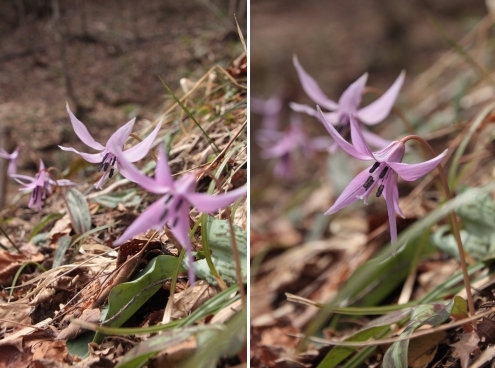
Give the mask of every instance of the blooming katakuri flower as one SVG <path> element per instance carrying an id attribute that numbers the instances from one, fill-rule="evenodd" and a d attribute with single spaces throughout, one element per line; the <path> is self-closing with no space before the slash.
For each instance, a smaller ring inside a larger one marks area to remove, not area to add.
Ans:
<path id="1" fill-rule="evenodd" d="M 9 175 L 24 187 L 18 190 L 27 192 L 31 190 L 31 196 L 28 205 L 29 208 L 35 207 L 37 210 L 41 210 L 42 202 L 46 197 L 47 195 L 52 193 L 52 185 L 61 186 L 75 185 L 76 184 L 67 179 L 52 180 L 47 173 L 43 161 L 40 160 L 39 170 L 34 177 L 24 175 L 16 174 Z"/>
<path id="2" fill-rule="evenodd" d="M 17 161 L 19 156 L 20 146 L 17 146 L 15 150 L 10 154 L 3 149 L 0 149 L 0 157 L 4 158 L 9 160 L 9 164 L 8 167 L 7 172 L 9 176 L 15 174 L 17 169 Z"/>
<path id="3" fill-rule="evenodd" d="M 293 61 L 303 88 L 309 97 L 318 105 L 330 111 L 324 114 L 328 122 L 337 128 L 341 133 L 345 133 L 349 129 L 353 129 L 353 125 L 349 125 L 351 116 L 359 124 L 374 125 L 384 120 L 389 114 L 397 97 L 404 80 L 405 74 L 403 71 L 389 89 L 381 96 L 373 102 L 363 108 L 359 108 L 367 79 L 368 74 L 366 73 L 348 87 L 343 93 L 337 103 L 327 97 L 323 92 L 316 81 L 301 66 L 295 55 Z M 377 148 L 383 148 L 391 142 L 367 130 L 361 129 L 362 134 L 370 145 Z M 306 105 L 291 102 L 290 106 L 294 111 L 303 112 L 313 116 L 317 117 L 317 113 L 315 109 Z M 332 150 L 338 147 L 334 144 Z"/>
<path id="4" fill-rule="evenodd" d="M 72 148 L 59 146 L 62 150 L 75 152 L 88 162 L 95 163 L 99 163 L 98 172 L 103 170 L 103 174 L 99 181 L 95 184 L 96 188 L 101 189 L 103 184 L 107 177 L 110 178 L 113 176 L 115 167 L 124 177 L 127 177 L 125 171 L 121 168 L 120 163 L 115 154 L 113 147 L 122 148 L 125 142 L 130 135 L 136 118 L 131 120 L 126 124 L 117 130 L 108 140 L 106 146 L 104 146 L 94 140 L 83 123 L 76 118 L 67 104 L 67 108 L 74 131 L 81 141 L 90 147 L 101 152 L 93 154 L 80 152 Z M 143 141 L 123 152 L 123 156 L 130 162 L 134 162 L 144 158 L 149 151 L 158 132 L 161 126 L 161 121 L 154 130 Z"/>
<path id="5" fill-rule="evenodd" d="M 162 145 L 159 147 L 159 159 L 156 166 L 154 179 L 143 174 L 133 165 L 129 162 L 117 146 L 112 147 L 121 165 L 127 171 L 127 178 L 136 183 L 149 192 L 164 195 L 145 210 L 124 232 L 113 244 L 118 247 L 135 236 L 152 228 L 161 230 L 166 223 L 175 237 L 186 250 L 188 257 L 189 280 L 192 284 L 195 279 L 193 266 L 192 247 L 189 235 L 190 229 L 189 225 L 190 221 L 189 213 L 191 205 L 201 212 L 212 213 L 231 204 L 246 193 L 246 186 L 231 191 L 213 196 L 195 192 L 196 184 L 196 175 L 190 173 L 184 175 L 176 181 L 172 177 L 167 158 Z"/>
<path id="6" fill-rule="evenodd" d="M 283 106 L 282 99 L 278 97 L 272 97 L 266 101 L 253 97 L 251 99 L 251 108 L 254 112 L 263 115 L 262 126 L 256 133 L 256 141 L 261 148 L 260 157 L 264 159 L 276 159 L 274 171 L 275 176 L 282 178 L 290 178 L 292 174 L 291 156 L 299 150 L 307 157 L 311 156 L 316 150 L 327 150 L 331 143 L 327 137 L 309 138 L 302 128 L 300 117 L 293 114 L 290 117 L 290 125 L 283 131 L 279 130 L 280 118 Z"/>
<path id="7" fill-rule="evenodd" d="M 332 137 L 343 150 L 352 156 L 361 160 L 373 160 L 374 164 L 358 174 L 343 191 L 334 204 L 324 215 L 330 215 L 345 207 L 350 205 L 359 199 L 363 199 L 366 204 L 371 191 L 377 186 L 376 197 L 384 196 L 386 202 L 390 227 L 391 242 L 395 243 L 397 239 L 397 232 L 395 214 L 404 217 L 399 205 L 398 187 L 397 182 L 398 176 L 407 181 L 413 181 L 425 175 L 435 168 L 447 154 L 446 150 L 434 158 L 424 162 L 415 164 L 408 164 L 402 163 L 406 145 L 401 141 L 393 141 L 387 147 L 375 152 L 371 152 L 354 118 L 350 117 L 352 139 L 353 145 L 346 141 L 326 118 L 317 105 L 318 116 Z"/>

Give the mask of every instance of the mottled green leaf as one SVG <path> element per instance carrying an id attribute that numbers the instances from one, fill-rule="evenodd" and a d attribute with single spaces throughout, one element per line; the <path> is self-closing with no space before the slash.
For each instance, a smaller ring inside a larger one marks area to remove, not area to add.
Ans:
<path id="1" fill-rule="evenodd" d="M 69 188 L 66 195 L 69 208 L 71 215 L 71 219 L 74 231 L 79 234 L 83 233 L 87 231 L 91 228 L 91 216 L 88 205 L 86 199 L 83 194 L 78 191 L 74 188 Z"/>

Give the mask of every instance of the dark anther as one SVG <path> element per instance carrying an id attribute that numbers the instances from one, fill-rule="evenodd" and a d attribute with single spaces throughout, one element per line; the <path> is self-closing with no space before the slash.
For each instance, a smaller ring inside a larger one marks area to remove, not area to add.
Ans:
<path id="1" fill-rule="evenodd" d="M 106 172 L 107 171 L 109 166 L 109 162 L 106 162 L 104 165 L 104 171 Z"/>
<path id="2" fill-rule="evenodd" d="M 374 182 L 374 180 L 372 176 L 369 176 L 367 180 L 365 182 L 363 186 L 366 190 L 368 190 Z"/>
<path id="3" fill-rule="evenodd" d="M 380 165 L 380 163 L 379 162 L 375 162 L 371 168 L 370 167 L 369 173 L 373 173 Z"/>
<path id="4" fill-rule="evenodd" d="M 172 200 L 173 196 L 174 195 L 168 194 L 168 196 L 166 200 L 165 199 L 165 204 L 167 204 Z"/>
<path id="5" fill-rule="evenodd" d="M 115 155 L 112 161 L 111 166 L 114 166 L 116 161 L 116 158 Z"/>
<path id="6" fill-rule="evenodd" d="M 111 167 L 109 174 L 109 178 L 112 178 L 114 171 L 113 167 L 112 169 Z"/>
<path id="7" fill-rule="evenodd" d="M 105 164 L 105 161 L 109 154 L 110 153 L 106 153 L 102 161 L 99 166 L 97 171 L 99 172 Z M 105 170 L 106 172 L 106 169 Z"/>
<path id="8" fill-rule="evenodd" d="M 376 193 L 376 197 L 380 197 L 381 196 L 384 189 L 384 185 L 382 185 L 384 184 L 380 185 Z"/>
<path id="9" fill-rule="evenodd" d="M 387 172 L 389 167 L 387 165 L 382 171 L 379 176 L 379 179 L 383 179 L 385 176 Z"/>
<path id="10" fill-rule="evenodd" d="M 32 194 L 34 201 L 36 201 L 38 197 L 39 188 L 37 185 L 33 190 Z"/>
<path id="11" fill-rule="evenodd" d="M 176 226 L 178 222 L 178 217 L 175 217 L 172 224 L 172 227 L 176 227 Z"/>
<path id="12" fill-rule="evenodd" d="M 168 209 L 165 209 L 165 210 L 162 214 L 159 219 L 159 221 L 163 221 L 167 216 L 168 212 Z"/>
<path id="13" fill-rule="evenodd" d="M 181 206 L 183 202 L 183 199 L 181 198 L 180 197 L 176 204 L 175 209 L 177 212 Z"/>

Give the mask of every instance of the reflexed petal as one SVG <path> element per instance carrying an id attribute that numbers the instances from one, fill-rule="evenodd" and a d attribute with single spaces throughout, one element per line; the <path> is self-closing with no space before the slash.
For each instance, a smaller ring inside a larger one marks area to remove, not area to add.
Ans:
<path id="1" fill-rule="evenodd" d="M 158 157 L 159 159 L 156 164 L 155 175 L 155 179 L 157 183 L 162 186 L 173 188 L 175 186 L 171 171 L 168 162 L 168 158 L 165 152 L 164 145 L 160 143 L 159 148 L 159 153 Z"/>
<path id="2" fill-rule="evenodd" d="M 305 113 L 311 116 L 317 116 L 317 111 L 313 108 L 307 105 L 303 104 L 295 103 L 296 102 L 293 102 L 289 103 L 289 106 L 293 111 L 298 112 Z"/>
<path id="3" fill-rule="evenodd" d="M 59 146 L 62 150 L 74 152 L 78 154 L 84 159 L 89 162 L 94 163 L 99 163 L 101 162 L 103 158 L 100 153 L 93 154 L 85 153 L 80 152 L 74 149 L 75 148 Z"/>
<path id="4" fill-rule="evenodd" d="M 367 73 L 366 73 L 353 83 L 344 91 L 339 100 L 338 107 L 339 112 L 343 112 L 351 114 L 357 111 L 357 109 L 361 101 L 364 88 L 365 87 L 368 75 Z"/>
<path id="5" fill-rule="evenodd" d="M 184 210 L 184 208 L 180 208 L 182 209 L 177 213 L 178 219 L 176 226 L 173 226 L 173 220 L 167 222 L 170 228 L 175 237 L 184 248 L 185 248 L 188 259 L 188 272 L 189 280 L 192 284 L 195 280 L 195 277 L 193 264 L 192 249 L 192 245 L 189 236 L 189 217 L 188 210 Z"/>
<path id="6" fill-rule="evenodd" d="M 315 79 L 308 74 L 302 67 L 299 62 L 296 56 L 294 56 L 293 61 L 303 88 L 307 94 L 315 103 L 320 105 L 324 107 L 329 110 L 336 110 L 338 107 L 337 103 L 330 99 L 323 93 Z"/>
<path id="7" fill-rule="evenodd" d="M 356 176 L 343 191 L 334 204 L 329 210 L 325 212 L 325 215 L 329 215 L 334 213 L 343 208 L 346 207 L 355 202 L 362 196 L 365 194 L 366 190 L 363 186 L 367 179 L 370 175 L 369 170 L 371 168 L 367 168 Z"/>
<path id="8" fill-rule="evenodd" d="M 141 142 L 127 150 L 123 152 L 123 153 L 129 162 L 134 162 L 144 158 L 149 151 L 161 127 L 162 122 L 160 121 L 156 128 Z"/>
<path id="9" fill-rule="evenodd" d="M 14 175 L 10 175 L 10 177 L 17 181 L 19 183 L 23 185 L 29 185 L 25 183 L 19 180 L 19 179 L 26 180 L 30 183 L 34 182 L 36 179 L 32 177 L 24 175 L 18 174 L 12 174 Z"/>
<path id="10" fill-rule="evenodd" d="M 351 139 L 353 144 L 356 149 L 364 155 L 371 157 L 373 157 L 373 154 L 368 146 L 362 133 L 361 132 L 361 128 L 355 118 L 351 114 L 349 117 L 350 121 Z"/>
<path id="11" fill-rule="evenodd" d="M 91 148 L 98 150 L 103 150 L 104 146 L 94 140 L 83 123 L 77 119 L 71 111 L 67 102 L 66 107 L 70 117 L 71 123 L 73 127 L 74 131 L 81 141 Z"/>
<path id="12" fill-rule="evenodd" d="M 163 205 L 163 201 L 160 197 L 160 199 L 148 207 L 125 231 L 120 238 L 114 241 L 113 245 L 118 246 L 138 235 L 143 233 L 152 228 L 161 228 L 165 223 L 165 219 L 161 220 L 160 219 L 166 207 Z"/>
<path id="13" fill-rule="evenodd" d="M 385 200 L 387 201 L 391 200 L 394 204 L 394 208 L 396 213 L 400 215 L 402 218 L 406 218 L 405 217 L 402 211 L 399 206 L 399 197 L 397 181 L 397 177 L 398 177 L 396 173 L 392 171 L 390 174 L 390 176 L 387 180 L 387 185 L 391 186 L 392 198 L 388 198 L 387 196 L 389 192 L 390 191 L 384 191 L 383 194 Z"/>
<path id="14" fill-rule="evenodd" d="M 132 131 L 133 126 L 135 122 L 136 118 L 133 118 L 127 123 L 123 126 L 118 129 L 109 139 L 107 143 L 107 147 L 109 147 L 109 145 L 114 144 L 121 150 L 125 142 L 131 133 Z"/>
<path id="15" fill-rule="evenodd" d="M 382 149 L 389 145 L 393 142 L 392 141 L 385 139 L 374 133 L 368 130 L 362 128 L 361 132 L 362 134 L 369 146 L 371 146 L 377 149 Z"/>
<path id="16" fill-rule="evenodd" d="M 393 170 L 397 172 L 400 177 L 404 180 L 409 181 L 413 181 L 425 175 L 438 166 L 438 165 L 446 155 L 448 150 L 446 150 L 434 158 L 422 163 L 412 164 L 408 164 L 396 162 L 389 162 L 388 164 Z"/>
<path id="17" fill-rule="evenodd" d="M 51 184 L 59 186 L 66 186 L 75 185 L 77 184 L 71 181 L 66 179 L 62 179 L 56 180 L 56 182 L 50 179 L 49 181 L 50 183 Z"/>
<path id="18" fill-rule="evenodd" d="M 384 189 L 386 197 L 390 199 L 385 201 L 386 203 L 389 221 L 391 240 L 391 244 L 395 244 L 397 240 L 397 229 L 395 211 L 395 205 L 393 200 L 389 200 L 394 198 L 393 190 L 394 186 L 389 184 L 388 179 Z"/>
<path id="19" fill-rule="evenodd" d="M 318 105 L 317 109 L 319 113 L 318 116 L 320 120 L 323 124 L 332 137 L 341 148 L 346 152 L 352 156 L 359 159 L 364 160 L 373 160 L 373 156 L 370 156 L 366 154 L 361 153 L 358 149 L 344 139 L 326 119 Z"/>
<path id="20" fill-rule="evenodd" d="M 110 146 L 110 148 L 114 153 L 117 158 L 117 165 L 120 173 L 128 179 L 134 182 L 146 190 L 153 193 L 160 194 L 166 193 L 170 190 L 162 186 L 155 180 L 149 177 L 141 172 L 131 163 L 127 161 L 121 150 L 120 150 L 115 146 Z"/>
<path id="21" fill-rule="evenodd" d="M 390 113 L 404 81 L 405 76 L 405 72 L 403 70 L 399 76 L 393 84 L 383 95 L 373 102 L 365 107 L 356 112 L 356 116 L 364 123 L 369 125 L 373 125 L 378 123 L 384 120 Z"/>
<path id="22" fill-rule="evenodd" d="M 244 186 L 225 193 L 219 194 L 214 196 L 202 193 L 188 193 L 185 197 L 198 211 L 203 212 L 210 213 L 218 211 L 219 209 L 224 208 L 236 201 L 237 199 L 246 194 L 247 190 L 246 186 Z"/>

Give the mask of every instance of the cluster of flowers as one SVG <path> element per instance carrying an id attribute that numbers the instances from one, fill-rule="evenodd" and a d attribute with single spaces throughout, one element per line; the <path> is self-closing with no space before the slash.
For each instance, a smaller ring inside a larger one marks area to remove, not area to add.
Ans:
<path id="1" fill-rule="evenodd" d="M 150 206 L 126 229 L 121 237 L 114 242 L 114 246 L 119 246 L 136 236 L 150 229 L 161 229 L 167 223 L 176 238 L 187 251 L 189 262 L 189 275 L 190 283 L 194 282 L 192 248 L 189 236 L 189 213 L 191 205 L 201 212 L 212 213 L 231 204 L 246 193 L 246 186 L 242 187 L 214 196 L 202 193 L 196 193 L 196 177 L 194 173 L 184 174 L 177 182 L 173 179 L 162 144 L 159 149 L 159 155 L 154 178 L 149 177 L 140 172 L 132 163 L 145 157 L 149 151 L 161 127 L 161 122 L 146 139 L 134 146 L 124 151 L 122 150 L 125 142 L 131 134 L 135 119 L 131 120 L 112 135 L 104 146 L 94 140 L 83 123 L 76 118 L 67 105 L 71 123 L 76 134 L 83 143 L 100 152 L 93 154 L 79 152 L 73 148 L 59 146 L 62 150 L 75 152 L 89 162 L 98 164 L 98 171 L 103 171 L 103 175 L 95 185 L 97 189 L 101 189 L 105 181 L 114 175 L 115 170 L 128 179 L 134 182 L 149 192 L 163 196 Z M 55 185 L 59 186 L 74 185 L 70 180 L 54 180 L 50 178 L 42 161 L 40 161 L 40 169 L 34 178 L 27 176 L 15 174 L 15 165 L 19 152 L 18 148 L 11 154 L 0 150 L 0 157 L 10 159 L 9 175 L 25 187 L 20 190 L 31 191 L 31 197 L 28 206 L 41 209 L 42 200 L 52 191 L 51 186 Z"/>
<path id="2" fill-rule="evenodd" d="M 390 88 L 379 98 L 367 106 L 359 108 L 367 77 L 366 73 L 347 88 L 337 102 L 330 99 L 324 94 L 316 81 L 302 67 L 295 56 L 294 64 L 305 93 L 316 103 L 316 108 L 296 103 L 289 104 L 292 110 L 316 117 L 321 121 L 335 142 L 328 148 L 331 153 L 338 147 L 357 159 L 373 161 L 372 165 L 357 175 L 339 196 L 334 204 L 325 214 L 330 215 L 360 199 L 366 203 L 373 189 L 377 187 L 376 197 L 384 196 L 386 202 L 390 227 L 391 240 L 393 244 L 397 241 L 396 215 L 404 216 L 399 206 L 398 185 L 398 176 L 407 181 L 414 181 L 434 169 L 446 155 L 447 150 L 430 160 L 416 164 L 401 163 L 405 152 L 404 140 L 388 141 L 364 128 L 365 125 L 374 125 L 384 120 L 391 112 L 405 77 L 403 71 Z M 262 104 L 257 102 L 253 111 L 263 115 L 263 127 L 258 133 L 257 140 L 264 151 L 261 157 L 281 159 L 285 168 L 289 167 L 289 154 L 300 147 L 307 151 L 308 139 L 299 125 L 295 132 L 292 122 L 288 131 L 284 133 L 275 130 L 272 125 L 271 132 L 266 128 L 275 120 L 282 108 L 281 100 L 271 99 L 264 103 L 263 109 L 257 106 Z M 281 137 L 276 144 L 267 144 L 268 140 L 275 135 L 274 130 Z M 351 143 L 342 136 L 345 131 L 350 133 Z M 368 145 L 379 149 L 373 153 Z M 319 106 L 330 111 L 324 114 Z"/>

